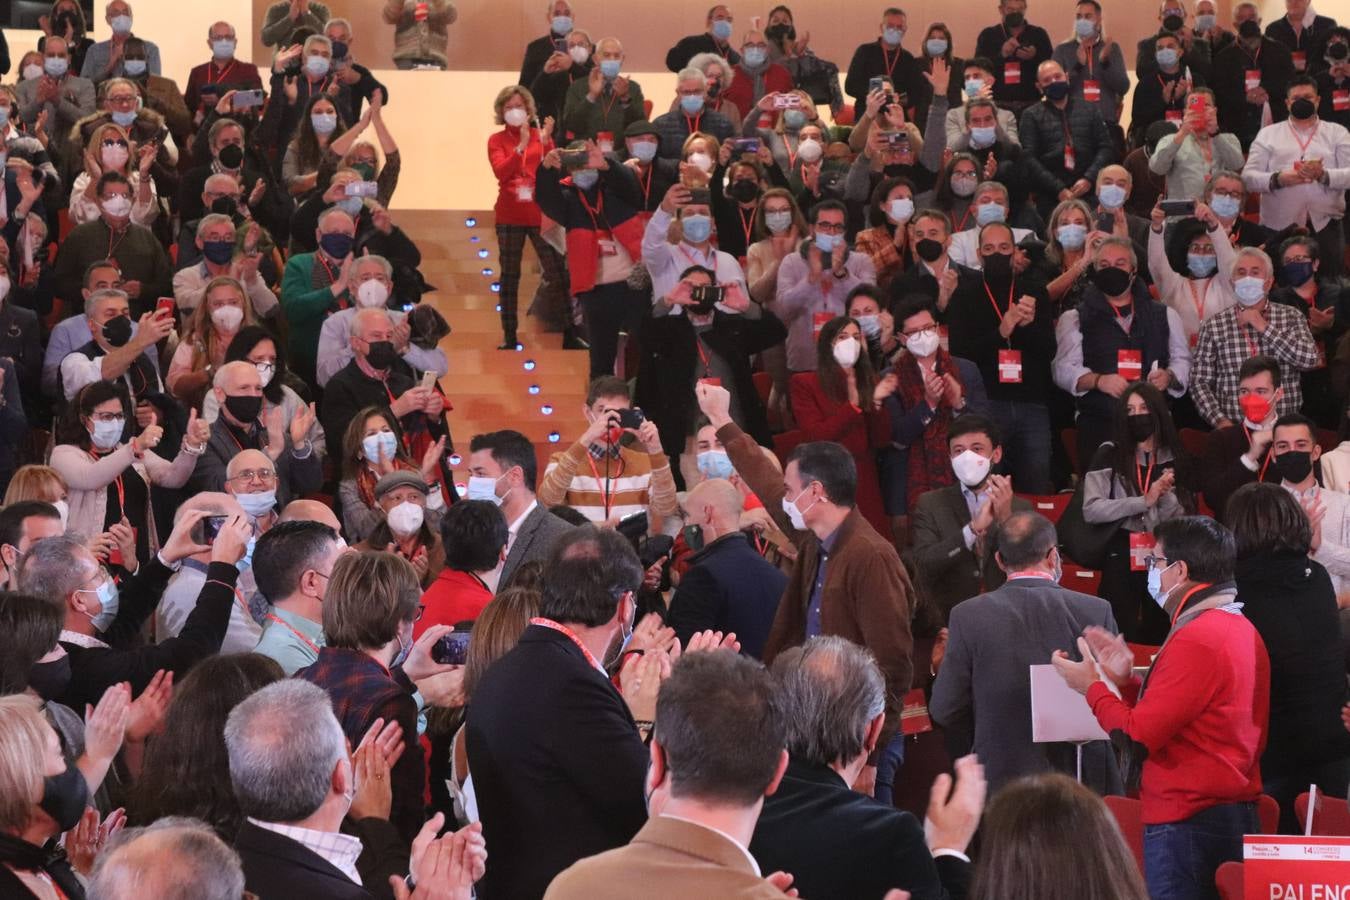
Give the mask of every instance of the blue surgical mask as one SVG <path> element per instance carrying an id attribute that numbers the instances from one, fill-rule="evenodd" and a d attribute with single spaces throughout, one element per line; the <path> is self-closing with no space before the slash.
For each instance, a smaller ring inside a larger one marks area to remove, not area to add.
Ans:
<path id="1" fill-rule="evenodd" d="M 251 568 L 252 560 L 257 540 L 257 536 L 252 536 L 246 544 L 245 553 L 236 564 L 237 570 L 241 573 Z"/>
<path id="2" fill-rule="evenodd" d="M 380 462 L 382 451 L 384 461 L 389 462 L 395 460 L 397 448 L 397 439 L 391 431 L 382 431 L 374 434 L 365 436 L 362 440 L 363 454 L 368 461 L 373 464 Z"/>
<path id="3" fill-rule="evenodd" d="M 236 42 L 231 39 L 220 39 L 211 42 L 213 58 L 222 60 L 231 58 L 235 52 L 236 46 Z"/>
<path id="4" fill-rule="evenodd" d="M 649 162 L 654 159 L 658 148 L 657 144 L 653 142 L 644 140 L 633 143 L 629 148 L 632 156 L 642 162 Z"/>
<path id="5" fill-rule="evenodd" d="M 1122 186 L 1114 184 L 1102 185 L 1098 192 L 1098 201 L 1103 208 L 1110 209 L 1117 209 L 1124 205 L 1127 198 L 1127 192 Z"/>
<path id="6" fill-rule="evenodd" d="M 915 209 L 913 199 L 902 197 L 889 201 L 886 208 L 886 213 L 891 220 L 897 223 L 904 223 L 909 221 L 913 216 Z"/>
<path id="7" fill-rule="evenodd" d="M 43 67 L 46 74 L 53 78 L 61 78 L 66 74 L 69 68 L 69 62 L 66 58 L 56 57 L 45 57 Z"/>
<path id="8" fill-rule="evenodd" d="M 719 450 L 710 450 L 697 453 L 697 468 L 708 479 L 720 478 L 725 479 L 730 478 L 734 473 L 734 469 L 727 453 Z"/>
<path id="9" fill-rule="evenodd" d="M 815 246 L 819 249 L 821 253 L 827 255 L 832 254 L 835 249 L 843 240 L 842 235 L 829 234 L 821 232 L 817 232 L 814 237 Z"/>
<path id="10" fill-rule="evenodd" d="M 143 59 L 125 59 L 122 64 L 126 75 L 133 77 L 138 77 L 144 74 L 147 70 L 147 61 Z"/>
<path id="11" fill-rule="evenodd" d="M 1155 566 L 1149 568 L 1147 575 L 1147 591 L 1160 608 L 1164 608 L 1171 590 L 1164 590 L 1161 585 L 1161 574 L 1168 568 L 1176 564 L 1174 563 L 1161 570 Z"/>
<path id="12" fill-rule="evenodd" d="M 1222 219 L 1233 219 L 1240 213 L 1241 204 L 1238 198 L 1223 194 L 1214 194 L 1211 199 L 1210 206 L 1213 212 Z"/>
<path id="13" fill-rule="evenodd" d="M 91 441 L 96 448 L 106 451 L 115 448 L 121 439 L 125 428 L 125 418 L 119 417 L 112 420 L 94 420 Z"/>
<path id="14" fill-rule="evenodd" d="M 964 89 L 968 98 L 975 98 L 983 88 L 985 83 L 982 78 L 967 79 L 964 83 Z"/>
<path id="15" fill-rule="evenodd" d="M 1251 307 L 1260 303 L 1266 294 L 1265 283 L 1263 279 L 1252 276 L 1237 278 L 1233 286 L 1234 293 L 1240 304 L 1246 307 Z"/>
<path id="16" fill-rule="evenodd" d="M 710 216 L 699 214 L 691 214 L 681 218 L 681 225 L 685 240 L 691 243 L 702 243 L 710 238 L 712 226 L 712 222 Z"/>
<path id="17" fill-rule="evenodd" d="M 1216 23 L 1216 16 L 1211 14 L 1197 14 L 1195 18 L 1195 29 L 1201 32 L 1205 32 L 1213 29 Z"/>
<path id="18" fill-rule="evenodd" d="M 361 197 L 345 197 L 337 202 L 333 205 L 342 210 L 354 218 L 360 213 L 363 207 L 363 202 Z"/>
<path id="19" fill-rule="evenodd" d="M 732 36 L 733 30 L 733 23 L 725 19 L 714 20 L 712 27 L 712 34 L 720 41 L 727 41 Z"/>
<path id="20" fill-rule="evenodd" d="M 1192 276 L 1196 278 L 1206 278 L 1211 276 L 1217 271 L 1217 259 L 1215 255 L 1209 254 L 1199 254 L 1189 253 L 1187 257 L 1187 267 Z"/>
<path id="21" fill-rule="evenodd" d="M 743 63 L 748 68 L 754 69 L 763 65 L 767 60 L 767 50 L 757 47 L 749 47 L 744 50 L 743 55 Z"/>
<path id="22" fill-rule="evenodd" d="M 137 111 L 134 110 L 130 111 L 113 111 L 110 116 L 114 122 L 121 127 L 125 128 L 131 126 L 135 121 L 137 117 Z"/>
<path id="23" fill-rule="evenodd" d="M 943 56 L 946 52 L 948 48 L 948 42 L 944 39 L 935 38 L 929 39 L 925 42 L 925 51 L 928 56 L 934 58 Z"/>
<path id="24" fill-rule="evenodd" d="M 1055 234 L 1062 248 L 1069 250 L 1081 250 L 1085 244 L 1087 232 L 1086 225 L 1069 223 L 1059 226 Z"/>
<path id="25" fill-rule="evenodd" d="M 111 626 L 116 618 L 119 609 L 120 599 L 117 584 L 110 578 L 102 582 L 95 592 L 101 608 L 99 613 L 91 617 L 91 622 L 96 631 L 102 633 L 107 631 Z M 86 589 L 85 593 L 90 593 Z"/>
<path id="26" fill-rule="evenodd" d="M 604 59 L 599 62 L 599 66 L 603 77 L 611 80 L 617 77 L 621 71 L 622 61 L 613 59 Z"/>
<path id="27" fill-rule="evenodd" d="M 805 125 L 807 118 L 806 113 L 798 109 L 788 108 L 784 113 L 784 124 L 786 129 L 790 131 L 796 131 Z"/>
<path id="28" fill-rule="evenodd" d="M 552 18 L 551 23 L 551 29 L 554 34 L 561 36 L 567 36 L 573 29 L 573 21 L 570 16 L 562 15 L 557 15 Z"/>
<path id="29" fill-rule="evenodd" d="M 1096 24 L 1090 20 L 1086 19 L 1076 19 L 1074 26 L 1076 36 L 1081 39 L 1086 39 L 1092 37 L 1096 32 Z"/>
<path id="30" fill-rule="evenodd" d="M 131 15 L 118 15 L 111 18 L 109 22 L 112 31 L 117 34 L 127 34 L 131 32 L 133 23 Z"/>
<path id="31" fill-rule="evenodd" d="M 331 64 L 329 59 L 317 55 L 313 55 L 306 58 L 304 69 L 311 78 L 321 78 L 327 75 L 330 69 Z"/>
<path id="32" fill-rule="evenodd" d="M 881 325 L 879 316 L 875 315 L 861 315 L 853 317 L 858 323 L 861 330 L 868 339 L 874 339 L 879 337 L 881 330 Z"/>
<path id="33" fill-rule="evenodd" d="M 496 485 L 500 478 L 494 478 L 483 476 L 470 476 L 467 488 L 467 500 L 485 500 L 499 506 L 503 503 L 504 497 L 498 497 L 496 493 Z"/>
<path id="34" fill-rule="evenodd" d="M 336 113 L 312 113 L 310 118 L 313 129 L 318 134 L 326 135 L 331 133 L 336 129 L 337 123 L 337 117 Z"/>
<path id="35" fill-rule="evenodd" d="M 704 104 L 704 97 L 701 95 L 681 95 L 680 100 L 680 105 L 683 112 L 688 115 L 697 115 L 703 110 Z"/>
<path id="36" fill-rule="evenodd" d="M 793 223 L 793 217 L 791 211 L 774 211 L 765 214 L 765 224 L 771 233 L 778 235 L 787 232 Z"/>
<path id="37" fill-rule="evenodd" d="M 571 176 L 572 183 L 577 187 L 583 190 L 589 190 L 595 186 L 598 182 L 599 172 L 594 169 L 582 169 L 574 172 Z"/>
<path id="38" fill-rule="evenodd" d="M 977 223 L 982 226 L 987 224 L 1004 222 L 1006 217 L 1006 212 L 1003 206 L 996 202 L 989 202 L 977 205 L 976 209 Z"/>
<path id="39" fill-rule="evenodd" d="M 261 492 L 238 494 L 234 496 L 247 515 L 256 520 L 265 516 L 273 510 L 276 502 L 276 493 L 273 489 Z"/>
<path id="40" fill-rule="evenodd" d="M 905 33 L 903 29 L 891 27 L 888 27 L 883 30 L 883 41 L 888 45 L 892 47 L 900 46 Z"/>
<path id="41" fill-rule="evenodd" d="M 1155 55 L 1157 63 L 1164 68 L 1171 68 L 1177 65 L 1179 58 L 1179 54 L 1177 50 L 1172 48 L 1161 48 L 1156 51 Z"/>
<path id="42" fill-rule="evenodd" d="M 983 149 L 992 146 L 996 140 L 996 127 L 989 126 L 989 127 L 971 127 L 970 140 L 971 146 L 977 149 Z"/>
<path id="43" fill-rule="evenodd" d="M 6 106 L 0 106 L 0 128 L 2 128 L 8 124 L 10 116 L 10 107 Z"/>
<path id="44" fill-rule="evenodd" d="M 392 669 L 400 667 L 406 660 L 409 655 L 412 648 L 412 641 L 410 640 L 405 643 L 401 626 L 397 634 L 399 650 L 395 657 L 391 663 L 390 668 Z"/>

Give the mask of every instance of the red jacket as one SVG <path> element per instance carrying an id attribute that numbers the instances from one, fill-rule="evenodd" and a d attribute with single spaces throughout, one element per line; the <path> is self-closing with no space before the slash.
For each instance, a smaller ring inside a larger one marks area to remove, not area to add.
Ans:
<path id="1" fill-rule="evenodd" d="M 202 95 L 201 90 L 202 86 L 212 84 L 222 88 L 216 99 L 229 90 L 261 90 L 263 86 L 257 67 L 250 63 L 235 59 L 222 70 L 212 60 L 201 64 L 191 69 L 185 91 L 185 102 L 190 114 L 195 115 L 201 104 Z"/>
<path id="2" fill-rule="evenodd" d="M 754 76 L 746 71 L 742 65 L 734 66 L 735 76 L 731 84 L 724 93 L 724 99 L 734 104 L 743 117 L 749 114 L 757 100 L 753 94 Z M 795 89 L 789 69 L 778 63 L 769 63 L 764 73 L 764 94 L 791 92 Z M 779 112 L 775 110 L 761 116 L 760 127 L 772 127 Z M 732 123 L 739 135 L 741 123 Z"/>
<path id="3" fill-rule="evenodd" d="M 800 372 L 792 374 L 789 385 L 792 410 L 804 441 L 832 441 L 840 444 L 853 455 L 857 469 L 856 503 L 865 517 L 882 534 L 889 534 L 890 524 L 883 507 L 879 474 L 874 451 L 890 444 L 890 428 L 889 415 L 885 407 L 865 411 L 846 402 L 836 401 L 827 395 L 816 372 Z M 871 396 L 861 398 L 870 407 Z"/>
<path id="4" fill-rule="evenodd" d="M 1259 762 L 1268 736 L 1270 666 L 1266 648 L 1254 626 L 1239 612 L 1218 608 L 1206 610 L 1173 631 L 1154 663 L 1142 699 L 1138 679 L 1121 691 L 1124 699 L 1116 698 L 1100 680 L 1087 691 L 1087 699 L 1104 731 L 1122 730 L 1149 749 L 1141 780 L 1142 819 L 1146 825 L 1178 822 L 1218 804 L 1256 801 L 1262 790 Z"/>
<path id="5" fill-rule="evenodd" d="M 493 596 L 483 582 L 471 573 L 444 568 L 421 597 L 425 610 L 414 627 L 414 639 L 419 638 L 431 626 L 443 624 L 453 626 L 460 622 L 475 620 Z"/>
<path id="6" fill-rule="evenodd" d="M 542 159 L 553 147 L 552 140 L 542 143 L 537 129 L 532 129 L 531 137 L 523 155 L 516 152 L 520 139 L 520 129 L 505 125 L 502 130 L 490 136 L 488 142 L 489 161 L 499 184 L 499 194 L 495 206 L 496 224 L 539 227 L 541 223 L 540 209 L 534 197 L 536 173 Z"/>

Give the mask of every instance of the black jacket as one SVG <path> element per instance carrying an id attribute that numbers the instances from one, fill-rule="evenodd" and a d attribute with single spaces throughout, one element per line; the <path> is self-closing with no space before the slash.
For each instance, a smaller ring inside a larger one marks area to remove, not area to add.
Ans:
<path id="1" fill-rule="evenodd" d="M 708 31 L 683 37 L 668 52 L 664 61 L 669 71 L 677 73 L 686 67 L 694 56 L 701 53 L 713 53 L 723 57 L 733 66 L 740 65 L 741 55 L 729 44 L 720 44 Z"/>
<path id="2" fill-rule="evenodd" d="M 647 819 L 643 788 L 649 757 L 626 704 L 607 677 L 589 664 L 578 646 L 566 634 L 531 624 L 515 647 L 486 672 L 476 688 L 466 723 L 466 744 L 486 841 L 493 848 L 484 878 L 476 885 L 481 900 L 526 900 L 541 897 L 554 876 L 582 858 L 626 845 Z"/>
<path id="3" fill-rule="evenodd" d="M 1019 124 L 1019 136 L 1023 149 L 1022 160 L 1029 188 L 1052 198 L 1082 178 L 1094 185 L 1099 171 L 1114 161 L 1114 145 L 1097 106 L 1071 97 L 1062 111 L 1047 101 L 1032 105 L 1022 112 Z M 1066 169 L 1065 127 L 1066 122 L 1072 141 L 1074 166 Z"/>
<path id="4" fill-rule="evenodd" d="M 922 100 L 931 95 L 931 87 L 924 77 L 919 61 L 908 51 L 901 48 L 891 52 L 879 38 L 857 46 L 846 72 L 844 88 L 846 94 L 853 98 L 855 115 L 860 120 L 865 109 L 871 77 L 884 76 L 890 78 L 897 94 L 902 96 L 907 112 Z M 887 57 L 898 53 L 891 61 L 892 67 L 887 70 Z"/>
<path id="5" fill-rule="evenodd" d="M 420 375 L 402 359 L 395 361 L 385 382 L 367 377 L 354 359 L 335 374 L 326 385 L 318 415 L 326 433 L 343 434 L 347 426 L 360 410 L 368 406 L 388 408 L 391 404 L 390 396 L 396 399 L 419 382 Z M 422 431 L 428 432 L 433 441 L 450 434 L 444 413 L 433 418 L 421 412 L 415 411 L 402 417 L 400 422 L 405 438 L 411 441 Z"/>
<path id="6" fill-rule="evenodd" d="M 1047 403 L 1051 388 L 1050 362 L 1056 351 L 1052 309 L 1043 284 L 1025 275 L 1016 279 L 1012 286 L 1014 303 L 1024 294 L 1036 298 L 1035 315 L 1032 321 L 1014 329 L 1010 343 L 997 332 L 1000 322 L 991 303 L 982 277 L 974 281 L 969 290 L 965 281 L 959 282 L 948 306 L 946 319 L 949 324 L 949 353 L 973 361 L 979 368 L 990 399 L 1042 403 Z M 999 379 L 998 352 L 1009 347 L 1022 353 L 1022 383 L 1001 383 Z M 999 312 L 1006 312 L 1008 305 L 1008 286 L 990 288 L 996 298 Z"/>
<path id="7" fill-rule="evenodd" d="M 1340 711 L 1347 699 L 1347 692 L 1336 597 L 1329 575 L 1321 564 L 1297 553 L 1264 554 L 1237 561 L 1235 576 L 1244 615 L 1251 621 L 1264 641 L 1271 668 L 1269 735 L 1261 763 L 1263 774 L 1289 774 L 1303 768 L 1350 757 L 1350 735 L 1341 722 Z"/>
<path id="8" fill-rule="evenodd" d="M 777 791 L 766 799 L 749 847 L 763 871 L 790 871 L 800 895 L 817 900 L 879 900 L 893 887 L 908 891 L 914 900 L 959 900 L 967 895 L 972 865 L 953 856 L 932 857 L 925 841 L 923 826 L 911 813 L 898 810 L 852 790 L 832 768 L 792 759 Z"/>
<path id="9" fill-rule="evenodd" d="M 784 572 L 764 559 L 751 545 L 745 533 L 737 531 L 720 537 L 689 558 L 690 567 L 681 580 L 670 605 L 667 623 L 674 629 L 682 644 L 686 644 L 693 634 L 708 629 L 735 633 L 740 641 L 742 654 L 760 658 L 788 579 Z"/>
<path id="10" fill-rule="evenodd" d="M 1279 122 L 1287 119 L 1286 86 L 1295 73 L 1291 55 L 1284 45 L 1268 38 L 1263 38 L 1256 63 L 1243 45 L 1236 43 L 1215 56 L 1211 85 L 1217 99 L 1218 120 L 1221 131 L 1236 134 L 1245 153 L 1261 127 L 1262 105 L 1249 103 L 1246 96 L 1245 71 L 1250 68 L 1259 68 L 1261 75 L 1260 86 L 1267 91 L 1273 122 Z"/>
<path id="11" fill-rule="evenodd" d="M 1053 46 L 1046 29 L 1028 23 L 1024 27 L 1020 37 L 1022 43 L 1033 47 L 1034 53 L 1027 61 L 1016 57 L 1004 58 L 1002 47 L 1010 36 L 1003 23 L 983 28 L 978 37 L 974 56 L 988 59 L 993 63 L 995 82 L 993 89 L 993 98 L 1000 106 L 1010 101 L 1017 103 L 1035 102 L 1040 95 L 1036 85 L 1036 71 L 1041 63 L 1052 58 Z M 1005 84 L 1005 65 L 1009 62 L 1018 62 L 1020 69 L 1020 82 L 1015 85 Z"/>
<path id="12" fill-rule="evenodd" d="M 517 84 L 529 87 L 542 72 L 544 65 L 548 59 L 556 50 L 555 41 L 564 41 L 566 36 L 558 36 L 550 32 L 531 41 L 527 44 Z"/>
<path id="13" fill-rule="evenodd" d="M 254 423 L 250 433 L 244 433 L 227 423 L 222 413 L 212 425 L 205 452 L 198 458 L 192 477 L 192 488 L 201 491 L 224 491 L 228 464 L 233 457 L 244 449 L 254 449 L 266 452 L 268 436 L 265 426 L 260 422 Z M 311 446 L 308 455 L 299 456 L 291 441 L 288 423 L 283 423 L 284 449 L 274 463 L 277 475 L 276 490 L 278 510 L 291 501 L 320 490 L 323 480 L 323 464 L 319 453 Z"/>
<path id="14" fill-rule="evenodd" d="M 234 847 L 242 862 L 246 889 L 261 900 L 290 900 L 307 897 L 322 897 L 328 900 L 371 900 L 372 894 L 324 859 L 294 840 L 245 821 L 235 838 Z"/>
<path id="15" fill-rule="evenodd" d="M 1304 28 L 1297 39 L 1287 16 L 1282 16 L 1270 22 L 1265 28 L 1265 38 L 1279 43 L 1292 53 L 1304 53 L 1305 69 L 1299 74 L 1311 74 L 1321 68 L 1324 64 L 1325 45 L 1331 31 L 1338 26 L 1336 20 L 1322 15 L 1316 15 L 1310 27 Z"/>

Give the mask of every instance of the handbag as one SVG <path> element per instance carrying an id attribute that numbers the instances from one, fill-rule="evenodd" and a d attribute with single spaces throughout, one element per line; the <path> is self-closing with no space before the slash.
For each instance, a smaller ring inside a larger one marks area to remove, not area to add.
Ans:
<path id="1" fill-rule="evenodd" d="M 1061 552 L 1068 559 L 1085 567 L 1101 570 L 1107 561 L 1109 545 L 1121 526 L 1121 521 L 1101 524 L 1087 522 L 1083 515 L 1085 482 L 1084 478 L 1079 480 L 1071 500 L 1057 523 L 1057 530 Z M 1100 446 L 1087 472 L 1102 467 L 1097 464 L 1112 445 L 1108 443 Z M 1110 481 L 1109 496 L 1113 498 L 1115 481 L 1113 476 Z"/>

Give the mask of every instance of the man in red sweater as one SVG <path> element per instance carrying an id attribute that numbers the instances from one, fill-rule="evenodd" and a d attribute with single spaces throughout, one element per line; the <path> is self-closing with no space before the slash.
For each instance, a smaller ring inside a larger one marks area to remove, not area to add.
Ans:
<path id="1" fill-rule="evenodd" d="M 1259 762 L 1266 741 L 1269 709 L 1270 665 L 1266 649 L 1254 626 L 1242 614 L 1233 579 L 1235 544 L 1231 532 L 1211 518 L 1195 516 L 1168 520 L 1155 529 L 1156 546 L 1149 560 L 1149 590 L 1173 622 L 1170 633 L 1142 682 L 1132 674 L 1133 655 L 1122 639 L 1097 628 L 1088 628 L 1078 643 L 1084 662 L 1074 662 L 1061 650 L 1052 661 L 1068 685 L 1085 695 L 1101 727 L 1108 732 L 1122 731 L 1135 743 L 1135 758 L 1144 758 L 1140 791 L 1143 806 L 1145 876 L 1151 900 L 1196 900 L 1215 897 L 1214 874 L 1222 862 L 1242 859 L 1242 835 L 1260 832 L 1255 805 L 1262 789 Z M 1120 690 L 1118 698 L 1103 678 Z"/>

